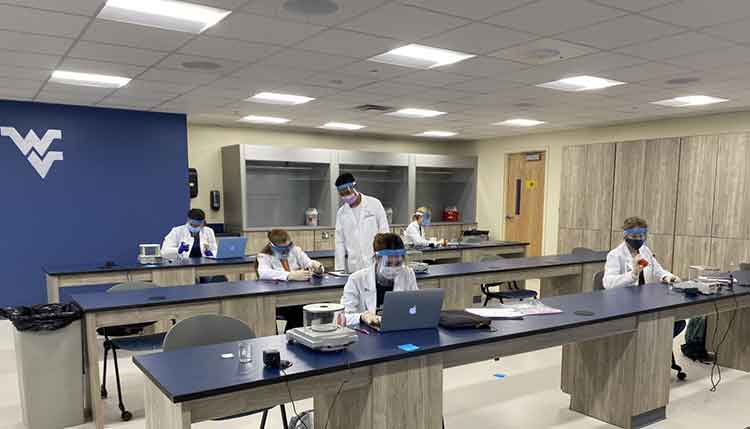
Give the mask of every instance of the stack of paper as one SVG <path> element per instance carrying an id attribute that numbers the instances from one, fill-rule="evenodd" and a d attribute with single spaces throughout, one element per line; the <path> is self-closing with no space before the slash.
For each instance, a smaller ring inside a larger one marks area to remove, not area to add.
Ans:
<path id="1" fill-rule="evenodd" d="M 517 310 L 513 308 L 497 307 L 484 307 L 480 308 L 467 308 L 466 311 L 473 314 L 483 317 L 495 319 L 521 319 L 523 316 L 523 314 Z"/>

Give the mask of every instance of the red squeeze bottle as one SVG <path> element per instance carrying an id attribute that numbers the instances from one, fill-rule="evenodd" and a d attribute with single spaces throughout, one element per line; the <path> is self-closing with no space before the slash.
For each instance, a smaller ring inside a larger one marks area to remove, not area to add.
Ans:
<path id="1" fill-rule="evenodd" d="M 638 265 L 643 269 L 647 267 L 649 264 L 647 260 L 643 259 L 639 259 L 638 261 Z"/>

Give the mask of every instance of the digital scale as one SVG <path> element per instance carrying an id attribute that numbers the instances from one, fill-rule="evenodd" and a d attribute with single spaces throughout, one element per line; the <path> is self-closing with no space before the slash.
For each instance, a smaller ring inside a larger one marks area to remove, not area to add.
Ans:
<path id="1" fill-rule="evenodd" d="M 157 244 L 139 244 L 139 250 L 138 261 L 142 264 L 154 264 L 162 262 L 161 250 L 161 246 Z"/>
<path id="2" fill-rule="evenodd" d="M 291 329 L 286 332 L 287 342 L 298 343 L 316 351 L 337 351 L 346 349 L 350 345 L 355 343 L 359 340 L 357 334 L 354 330 L 340 325 L 335 322 L 344 320 L 343 310 L 345 306 L 335 303 L 320 303 L 303 306 L 304 327 Z"/>

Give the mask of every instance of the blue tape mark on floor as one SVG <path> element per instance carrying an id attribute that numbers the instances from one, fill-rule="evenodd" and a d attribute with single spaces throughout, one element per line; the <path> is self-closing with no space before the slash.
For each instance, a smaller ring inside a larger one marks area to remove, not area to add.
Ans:
<path id="1" fill-rule="evenodd" d="M 506 378 L 506 374 L 499 373 L 495 373 L 497 374 L 494 374 L 494 377 L 498 379 L 501 379 Z"/>

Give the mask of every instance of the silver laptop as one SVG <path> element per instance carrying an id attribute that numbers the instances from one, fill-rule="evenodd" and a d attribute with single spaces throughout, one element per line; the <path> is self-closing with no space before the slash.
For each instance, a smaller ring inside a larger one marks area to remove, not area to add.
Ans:
<path id="1" fill-rule="evenodd" d="M 380 326 L 371 326 L 379 332 L 387 332 L 417 329 L 437 328 L 439 322 L 445 291 L 441 289 L 424 289 L 426 290 L 389 292 L 385 294 L 383 304 L 382 321 Z"/>
<path id="2" fill-rule="evenodd" d="M 209 256 L 208 258 L 215 259 L 222 259 L 241 258 L 245 256 L 245 249 L 247 237 L 224 237 L 219 240 L 217 254 L 213 256 Z"/>

